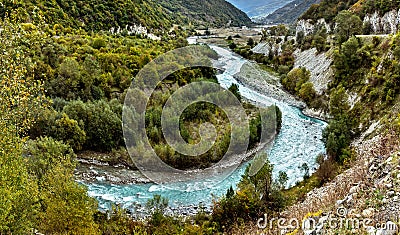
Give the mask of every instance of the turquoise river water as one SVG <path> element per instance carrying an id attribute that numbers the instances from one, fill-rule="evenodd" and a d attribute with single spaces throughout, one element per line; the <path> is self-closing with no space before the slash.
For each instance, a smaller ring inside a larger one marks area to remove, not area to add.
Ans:
<path id="1" fill-rule="evenodd" d="M 323 121 L 305 116 L 299 109 L 274 99 L 265 96 L 255 91 L 240 84 L 235 80 L 233 75 L 237 73 L 246 60 L 235 54 L 223 48 L 212 46 L 212 48 L 221 56 L 218 62 L 222 63 L 225 70 L 222 74 L 218 75 L 218 79 L 222 87 L 227 88 L 233 83 L 238 84 L 240 92 L 246 98 L 264 106 L 267 105 L 276 104 L 281 110 L 283 115 L 281 132 L 276 138 L 272 148 L 266 150 L 269 154 L 270 161 L 274 166 L 274 177 L 280 171 L 286 172 L 289 177 L 288 186 L 292 185 L 301 180 L 303 174 L 299 168 L 300 164 L 307 163 L 312 173 L 316 166 L 315 161 L 317 155 L 325 152 L 324 145 L 321 139 L 322 132 L 326 125 Z M 98 199 L 100 209 L 108 209 L 112 203 L 118 204 L 138 214 L 144 213 L 144 206 L 148 199 L 152 198 L 154 194 L 159 194 L 169 199 L 170 212 L 186 215 L 196 213 L 197 205 L 202 204 L 209 209 L 212 204 L 212 200 L 226 193 L 227 189 L 231 186 L 235 188 L 245 170 L 247 163 L 244 163 L 238 168 L 227 178 L 220 183 L 216 185 L 212 182 L 221 180 L 210 175 L 209 182 L 193 182 L 185 183 L 186 190 L 180 191 L 173 190 L 153 183 L 126 185 L 110 185 L 99 182 L 87 184 L 89 195 Z M 209 183 L 210 187 L 197 190 L 199 184 L 203 185 Z"/>

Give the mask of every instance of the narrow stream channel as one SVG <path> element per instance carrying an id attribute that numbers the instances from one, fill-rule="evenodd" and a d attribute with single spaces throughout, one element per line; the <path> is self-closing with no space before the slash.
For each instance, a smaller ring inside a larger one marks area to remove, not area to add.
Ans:
<path id="1" fill-rule="evenodd" d="M 278 135 L 272 148 L 265 151 L 269 153 L 270 162 L 274 165 L 274 177 L 280 171 L 286 172 L 289 178 L 288 186 L 292 185 L 301 180 L 303 174 L 299 168 L 303 163 L 307 163 L 311 171 L 316 167 L 315 159 L 320 154 L 325 152 L 324 145 L 321 139 L 322 132 L 326 125 L 323 121 L 305 116 L 299 109 L 277 100 L 265 96 L 249 88 L 244 86 L 234 79 L 234 75 L 239 72 L 242 65 L 248 61 L 225 49 L 215 46 L 211 46 L 220 56 L 218 63 L 222 64 L 225 70 L 222 74 L 218 75 L 218 80 L 222 87 L 227 88 L 233 83 L 238 84 L 240 92 L 242 96 L 263 106 L 268 106 L 274 103 L 281 109 L 283 116 L 281 133 Z M 235 188 L 245 170 L 247 163 L 242 165 L 237 169 L 227 178 L 216 186 L 211 182 L 220 180 L 210 175 L 209 181 L 212 186 L 198 191 L 196 185 L 207 183 L 208 182 L 194 182 L 186 183 L 184 191 L 176 191 L 151 183 L 127 185 L 111 185 L 100 182 L 86 184 L 88 187 L 89 195 L 98 199 L 100 208 L 105 209 L 109 209 L 112 202 L 139 214 L 144 212 L 144 206 L 148 199 L 152 198 L 154 194 L 159 194 L 169 199 L 170 212 L 172 212 L 183 215 L 194 214 L 199 204 L 203 205 L 209 210 L 212 203 L 213 199 L 225 194 L 227 189 L 231 186 Z"/>

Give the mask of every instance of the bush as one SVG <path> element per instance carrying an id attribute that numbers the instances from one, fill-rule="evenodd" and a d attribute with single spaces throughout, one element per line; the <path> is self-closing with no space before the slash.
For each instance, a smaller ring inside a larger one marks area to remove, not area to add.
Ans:
<path id="1" fill-rule="evenodd" d="M 293 94 L 298 94 L 303 84 L 309 81 L 311 75 L 310 72 L 306 68 L 302 67 L 303 68 L 296 68 L 289 72 L 287 76 L 282 79 L 282 84 L 286 90 Z"/>
<path id="2" fill-rule="evenodd" d="M 121 145 L 123 141 L 122 125 L 121 114 L 117 114 L 112 111 L 112 107 L 105 101 L 101 101 L 84 103 L 81 101 L 74 101 L 65 106 L 63 111 L 69 116 L 78 122 L 85 131 L 87 139 L 85 145 L 88 149 L 108 151 Z M 114 106 L 115 110 L 119 110 L 119 107 Z"/>
<path id="3" fill-rule="evenodd" d="M 68 115 L 64 113 L 58 113 L 57 111 L 50 109 L 46 109 L 40 114 L 38 119 L 30 131 L 31 138 L 43 137 L 45 136 L 52 137 L 58 140 L 70 145 L 74 150 L 82 150 L 84 144 L 86 140 L 86 135 L 85 131 L 81 128 L 76 120 L 70 119 Z"/>
<path id="4" fill-rule="evenodd" d="M 104 39 L 100 38 L 96 38 L 96 40 L 95 38 L 92 44 L 92 47 L 95 49 L 100 49 L 104 47 L 106 47 L 106 43 Z"/>
<path id="5" fill-rule="evenodd" d="M 311 82 L 307 82 L 303 84 L 302 85 L 299 91 L 299 93 L 300 98 L 301 98 L 308 104 L 310 104 L 316 96 L 316 92 L 312 83 Z"/>

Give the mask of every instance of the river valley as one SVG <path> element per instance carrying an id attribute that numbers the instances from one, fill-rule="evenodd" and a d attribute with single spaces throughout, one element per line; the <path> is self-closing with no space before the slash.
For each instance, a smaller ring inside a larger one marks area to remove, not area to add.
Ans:
<path id="1" fill-rule="evenodd" d="M 209 46 L 219 54 L 219 60 L 214 62 L 216 67 L 221 67 L 223 72 L 217 76 L 221 86 L 227 88 L 233 83 L 238 84 L 241 95 L 246 99 L 260 107 L 264 107 L 276 104 L 282 112 L 282 128 L 280 133 L 276 138 L 271 148 L 260 150 L 268 152 L 270 161 L 274 166 L 274 177 L 281 171 L 286 172 L 289 178 L 287 186 L 291 186 L 302 179 L 303 174 L 299 167 L 302 163 L 307 163 L 312 173 L 316 166 L 315 160 L 318 155 L 325 152 L 324 145 L 321 139 L 321 134 L 327 123 L 320 120 L 303 115 L 298 106 L 299 102 L 279 88 L 279 79 L 269 74 L 253 63 L 223 48 L 216 46 Z M 235 188 L 246 168 L 249 163 L 243 163 L 228 177 L 222 180 L 212 176 L 204 182 L 185 182 L 182 191 L 172 190 L 167 187 L 154 184 L 150 182 L 137 171 L 123 169 L 112 183 L 104 177 L 98 177 L 93 181 L 88 182 L 84 180 L 80 181 L 87 186 L 89 195 L 96 198 L 99 202 L 99 207 L 104 210 L 109 209 L 112 203 L 118 204 L 132 212 L 137 216 L 145 215 L 144 207 L 147 201 L 157 194 L 169 199 L 169 212 L 180 215 L 188 215 L 196 213 L 200 205 L 204 206 L 206 211 L 210 211 L 213 199 L 225 194 L 230 185 Z M 264 82 L 252 77 L 254 73 L 258 74 L 259 79 L 268 78 L 276 81 L 276 84 L 255 86 Z M 117 183 L 122 176 L 127 174 L 132 174 L 136 180 L 123 184 Z M 90 166 L 87 170 L 98 175 L 103 167 Z M 251 66 L 251 74 L 241 69 L 246 66 Z M 110 168 L 102 174 L 107 175 L 107 171 L 120 170 L 120 168 Z M 189 43 L 195 43 L 195 38 L 190 38 Z M 213 182 L 222 181 L 217 185 Z"/>

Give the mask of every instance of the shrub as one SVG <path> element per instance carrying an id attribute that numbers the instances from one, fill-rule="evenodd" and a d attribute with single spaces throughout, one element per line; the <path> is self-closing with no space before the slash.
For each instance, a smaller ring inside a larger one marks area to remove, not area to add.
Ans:
<path id="1" fill-rule="evenodd" d="M 94 40 L 92 44 L 92 47 L 95 49 L 100 49 L 104 47 L 106 47 L 106 45 L 107 45 L 105 40 L 102 38 L 98 38 L 94 39 Z"/>
<path id="2" fill-rule="evenodd" d="M 74 101 L 65 106 L 63 111 L 69 116 L 75 120 L 77 120 L 84 129 L 86 133 L 87 139 L 85 146 L 90 149 L 108 151 L 119 146 L 123 143 L 123 139 L 121 114 L 117 114 L 112 111 L 112 107 L 105 101 L 101 101 L 84 103 L 81 101 Z M 117 110 L 119 108 L 114 106 Z"/>
<path id="3" fill-rule="evenodd" d="M 52 137 L 58 140 L 70 145 L 74 150 L 82 150 L 84 144 L 86 140 L 86 134 L 84 130 L 80 126 L 76 120 L 70 119 L 68 115 L 64 113 L 59 113 L 56 111 L 51 109 L 47 109 L 40 113 L 39 118 L 30 131 L 31 138 L 43 137 L 45 136 Z"/>
<path id="4" fill-rule="evenodd" d="M 316 96 L 316 92 L 312 83 L 311 82 L 307 82 L 303 84 L 302 85 L 299 91 L 299 93 L 300 98 L 301 98 L 308 104 L 310 104 Z"/>

